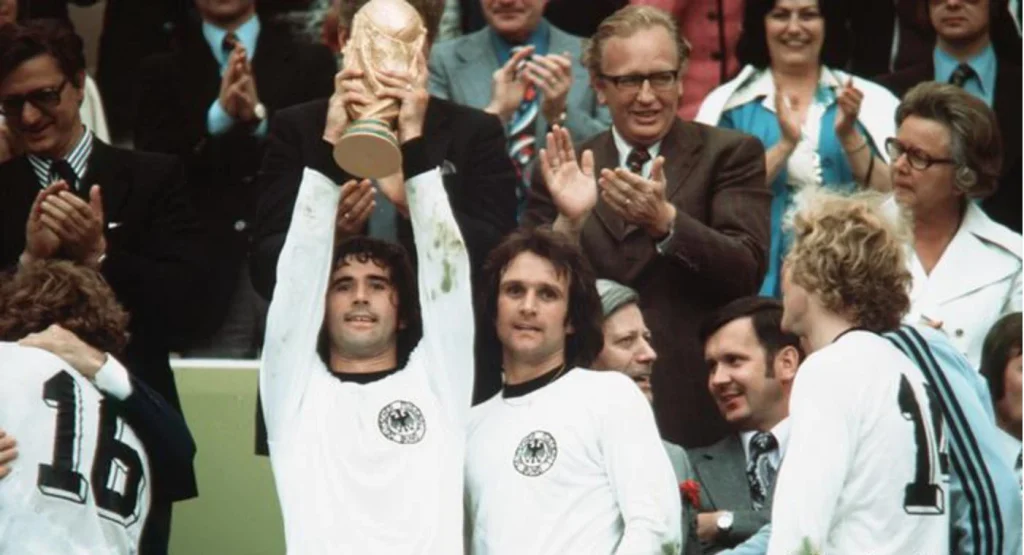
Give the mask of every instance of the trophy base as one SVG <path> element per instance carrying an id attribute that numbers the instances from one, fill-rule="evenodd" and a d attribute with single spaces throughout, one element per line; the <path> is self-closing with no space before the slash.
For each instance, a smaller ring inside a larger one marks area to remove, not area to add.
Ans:
<path id="1" fill-rule="evenodd" d="M 334 148 L 334 159 L 343 170 L 354 176 L 362 178 L 381 178 L 399 172 L 402 167 L 402 155 L 397 138 L 385 121 L 373 119 L 364 119 L 352 122 Z"/>

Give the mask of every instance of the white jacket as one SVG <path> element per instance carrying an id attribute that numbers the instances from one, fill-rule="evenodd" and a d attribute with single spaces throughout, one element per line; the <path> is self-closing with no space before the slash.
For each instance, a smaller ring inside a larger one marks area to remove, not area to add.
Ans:
<path id="1" fill-rule="evenodd" d="M 932 271 L 927 276 L 912 247 L 908 261 L 913 279 L 910 312 L 905 320 L 909 323 L 919 323 L 923 317 L 942 322 L 942 330 L 977 369 L 980 365 L 983 341 L 990 328 L 1003 314 L 1022 310 L 1022 236 L 990 219 L 974 202 L 968 202 L 961 226 Z"/>

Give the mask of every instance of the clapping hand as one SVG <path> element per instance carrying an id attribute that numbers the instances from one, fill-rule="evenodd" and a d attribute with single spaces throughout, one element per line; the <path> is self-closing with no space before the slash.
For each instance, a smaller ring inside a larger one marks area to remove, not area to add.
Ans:
<path id="1" fill-rule="evenodd" d="M 584 151 L 578 163 L 569 131 L 556 125 L 547 135 L 547 148 L 541 149 L 539 157 L 542 175 L 560 216 L 573 226 L 578 228 L 596 205 L 597 199 L 597 190 L 595 179 L 593 153 L 589 150 Z"/>
<path id="2" fill-rule="evenodd" d="M 851 76 L 838 95 L 837 100 L 838 110 L 835 121 L 835 131 L 837 136 L 845 143 L 850 142 L 852 132 L 856 134 L 855 125 L 864 96 L 862 92 L 854 86 L 852 77 Z"/>
<path id="3" fill-rule="evenodd" d="M 777 88 L 775 94 L 775 103 L 776 113 L 783 140 L 793 149 L 800 142 L 802 133 L 803 119 L 798 109 L 796 97 L 785 96 L 781 90 Z"/>
<path id="4" fill-rule="evenodd" d="M 94 185 L 90 188 L 88 204 L 66 188 L 66 184 L 64 189 L 44 197 L 40 203 L 41 212 L 40 219 L 45 226 L 60 239 L 60 245 L 70 258 L 91 267 L 97 267 L 101 258 L 106 252 L 107 243 L 104 234 L 104 216 L 100 186 Z"/>
<path id="5" fill-rule="evenodd" d="M 566 110 L 567 97 L 573 82 L 571 55 L 567 52 L 561 55 L 554 54 L 543 56 L 534 56 L 526 63 L 523 75 L 528 81 L 541 90 L 541 111 L 547 122 L 558 122 L 561 116 Z"/>
<path id="6" fill-rule="evenodd" d="M 520 66 L 527 63 L 526 61 L 534 52 L 534 46 L 527 46 L 512 54 L 509 60 L 492 74 L 492 95 L 491 100 L 485 111 L 497 115 L 504 122 L 508 122 L 511 117 L 523 100 L 527 85 L 525 78 L 521 74 Z"/>
<path id="7" fill-rule="evenodd" d="M 26 226 L 26 240 L 25 249 L 22 258 L 22 262 L 53 258 L 61 247 L 61 239 L 54 230 L 44 222 L 44 218 L 50 218 L 45 216 L 42 207 L 43 203 L 47 197 L 69 189 L 65 181 L 60 180 L 45 188 L 37 194 L 30 211 Z"/>
<path id="8" fill-rule="evenodd" d="M 244 46 L 239 41 L 229 55 L 221 82 L 218 100 L 225 113 L 237 121 L 250 122 L 256 119 L 256 107 L 259 103 L 255 80 Z"/>
<path id="9" fill-rule="evenodd" d="M 653 237 L 660 238 L 668 234 L 676 214 L 676 208 L 666 200 L 666 180 L 664 172 L 664 157 L 659 156 L 653 161 L 650 180 L 622 168 L 602 170 L 598 182 L 601 189 L 601 195 L 605 202 L 626 221 L 643 229 Z"/>

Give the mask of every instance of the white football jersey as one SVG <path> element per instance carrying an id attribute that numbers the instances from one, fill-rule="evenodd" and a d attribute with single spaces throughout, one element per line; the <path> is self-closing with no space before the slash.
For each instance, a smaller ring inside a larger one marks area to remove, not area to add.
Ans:
<path id="1" fill-rule="evenodd" d="M 949 473 L 944 421 L 935 397 L 917 365 L 883 337 L 866 331 L 852 331 L 841 336 L 836 342 L 810 355 L 802 364 L 795 379 L 790 400 L 791 437 L 778 475 L 773 501 L 769 555 L 820 553 L 831 555 L 928 555 L 949 553 Z"/>
<path id="2" fill-rule="evenodd" d="M 307 169 L 301 184 L 287 238 L 278 263 L 278 280 L 268 317 L 266 341 L 259 377 L 272 466 L 283 515 L 288 553 L 341 555 L 404 554 L 456 555 L 463 553 L 463 468 L 465 436 L 473 385 L 473 325 L 468 256 L 437 169 L 408 179 L 407 190 L 418 255 L 418 284 L 424 334 L 402 370 L 366 385 L 338 381 L 317 354 L 317 342 L 325 311 L 325 298 L 332 266 L 334 225 L 341 189 L 318 172 Z"/>
<path id="3" fill-rule="evenodd" d="M 141 443 L 134 432 L 116 413 L 97 388 L 61 359 L 45 351 L 12 343 L 0 343 L 0 374 L 4 378 L 0 390 L 0 427 L 18 441 L 18 457 L 11 465 L 11 473 L 0 481 L 0 555 L 62 555 L 131 554 L 137 552 L 142 529 L 149 511 L 151 490 L 149 463 Z"/>

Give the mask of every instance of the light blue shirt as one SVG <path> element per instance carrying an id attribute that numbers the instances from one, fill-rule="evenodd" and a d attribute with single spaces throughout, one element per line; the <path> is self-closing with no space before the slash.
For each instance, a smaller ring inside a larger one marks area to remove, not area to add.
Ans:
<path id="1" fill-rule="evenodd" d="M 846 155 L 834 130 L 837 108 L 835 87 L 826 84 L 827 80 L 823 78 L 815 94 L 815 101 L 827 107 L 821 119 L 817 150 L 820 160 L 822 185 L 829 188 L 852 192 L 856 187 L 855 180 Z M 788 183 L 788 170 L 785 166 L 771 183 L 772 197 L 770 216 L 770 236 L 768 268 L 758 295 L 776 298 L 781 297 L 781 270 L 782 262 L 791 242 L 790 234 L 783 229 L 782 221 L 792 204 L 796 192 Z M 759 95 L 752 100 L 724 111 L 718 123 L 719 127 L 737 130 L 758 137 L 767 151 L 781 140 L 781 131 L 776 113 L 764 105 L 764 97 Z M 863 126 L 858 122 L 857 127 L 861 134 L 867 138 L 871 150 L 877 155 L 878 149 Z"/>
<path id="2" fill-rule="evenodd" d="M 1007 461 L 1002 448 L 1001 430 L 996 427 L 988 387 L 983 378 L 957 350 L 945 335 L 924 326 L 904 326 L 899 330 L 886 333 L 886 337 L 921 369 L 942 409 L 945 420 L 951 466 L 949 478 L 950 504 L 950 553 L 957 555 L 979 555 L 983 554 L 1020 555 L 1022 547 L 1022 500 L 1019 486 L 1011 461 Z M 729 551 L 723 551 L 720 555 L 762 555 L 766 553 L 770 532 L 770 523 L 744 543 Z"/>
<path id="3" fill-rule="evenodd" d="M 222 47 L 224 39 L 229 32 L 209 22 L 205 21 L 202 24 L 202 33 L 220 69 L 220 75 L 224 74 L 229 53 L 225 52 Z M 257 42 L 261 28 L 259 18 L 254 14 L 251 18 L 238 28 L 234 32 L 238 40 L 245 49 L 247 55 L 247 59 L 251 62 L 255 54 Z M 215 98 L 208 111 L 207 118 L 207 130 L 212 135 L 220 135 L 229 131 L 236 123 L 234 118 L 227 114 L 219 102 L 219 98 Z M 262 137 L 266 135 L 268 127 L 267 121 L 263 119 L 252 133 L 257 136 Z"/>
<path id="4" fill-rule="evenodd" d="M 978 77 L 969 78 L 964 84 L 964 90 L 984 101 L 989 107 L 993 106 L 997 66 L 997 60 L 993 48 L 991 43 L 979 53 L 965 62 L 974 70 Z M 956 59 L 937 46 L 934 51 L 935 81 L 943 83 L 948 83 L 954 71 L 961 62 Z"/>

